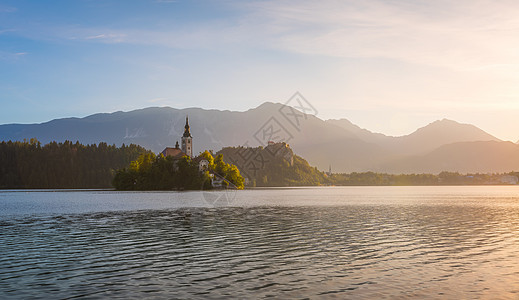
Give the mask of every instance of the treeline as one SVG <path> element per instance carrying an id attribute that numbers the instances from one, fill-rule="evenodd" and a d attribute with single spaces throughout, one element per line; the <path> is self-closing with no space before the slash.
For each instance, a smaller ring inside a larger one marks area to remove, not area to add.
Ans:
<path id="1" fill-rule="evenodd" d="M 410 186 L 433 185 L 489 185 L 512 184 L 517 184 L 518 172 L 503 173 L 485 174 L 478 173 L 472 174 L 463 174 L 456 172 L 442 172 L 438 174 L 391 174 L 368 172 L 358 173 L 354 172 L 349 174 L 342 173 L 332 174 L 327 178 L 327 183 L 331 185 L 346 186 Z"/>
<path id="2" fill-rule="evenodd" d="M 206 151 L 198 158 L 192 159 L 186 156 L 179 159 L 175 159 L 170 156 L 166 157 L 162 155 L 156 156 L 152 153 L 147 153 L 143 154 L 136 160 L 131 162 L 129 167 L 118 170 L 113 181 L 113 186 L 119 190 L 192 190 L 213 189 L 212 180 L 221 181 L 221 187 L 226 188 L 231 184 L 233 188 L 242 189 L 244 180 L 236 166 L 224 162 L 221 154 L 213 158 L 210 152 Z M 200 169 L 199 162 L 201 159 L 205 159 L 209 162 L 204 169 Z"/>
<path id="3" fill-rule="evenodd" d="M 88 145 L 66 141 L 62 143 L 52 142 L 43 146 L 35 139 L 21 142 L 0 142 L 0 189 L 39 188 L 43 189 L 64 188 L 109 188 L 113 186 L 121 190 L 161 190 L 184 189 L 212 189 L 211 180 L 219 180 L 224 188 L 229 182 L 238 188 L 243 188 L 244 180 L 235 164 L 225 163 L 222 155 L 213 156 L 207 151 L 200 155 L 209 162 L 207 168 L 201 172 L 199 168 L 198 159 L 192 160 L 186 157 L 176 161 L 169 157 L 158 156 L 137 145 L 123 145 L 118 147 L 104 143 Z M 256 164 L 253 174 L 250 168 L 244 171 L 254 175 L 249 178 L 248 186 L 309 186 L 322 185 L 355 186 L 458 185 L 517 184 L 518 172 L 497 174 L 462 174 L 455 172 L 443 172 L 439 174 L 390 174 L 369 172 L 357 173 L 339 173 L 327 175 L 310 166 L 307 161 L 296 155 L 267 157 L 268 163 Z"/>
<path id="4" fill-rule="evenodd" d="M 0 142 L 0 189 L 39 188 L 45 189 L 56 188 L 110 188 L 116 170 L 127 166 L 141 154 L 148 150 L 136 145 L 123 145 L 119 147 L 103 143 L 88 145 L 83 145 L 77 142 L 66 141 L 62 143 L 52 142 L 42 146 L 40 142 L 35 139 L 28 141 Z"/>

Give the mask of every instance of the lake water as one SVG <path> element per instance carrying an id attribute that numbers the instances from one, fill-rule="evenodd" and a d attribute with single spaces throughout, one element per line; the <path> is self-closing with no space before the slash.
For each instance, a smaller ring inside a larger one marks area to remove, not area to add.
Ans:
<path id="1" fill-rule="evenodd" d="M 340 299 L 419 298 L 473 299 L 478 298 L 519 299 L 519 186 L 495 187 L 347 187 L 268 189 L 222 192 L 140 192 L 86 191 L 0 191 L 0 299 L 119 298 L 189 299 L 254 298 L 336 298 Z"/>

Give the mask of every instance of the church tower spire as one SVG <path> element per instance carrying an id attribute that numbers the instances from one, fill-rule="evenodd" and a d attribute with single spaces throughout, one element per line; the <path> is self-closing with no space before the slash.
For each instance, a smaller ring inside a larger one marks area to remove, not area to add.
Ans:
<path id="1" fill-rule="evenodd" d="M 192 137 L 190 131 L 189 123 L 188 120 L 188 116 L 186 116 L 186 120 L 185 129 L 184 133 L 181 139 L 182 144 L 182 148 L 181 150 L 185 153 L 191 158 L 193 157 L 192 152 Z"/>
<path id="2" fill-rule="evenodd" d="M 189 124 L 188 121 L 188 116 L 186 116 L 186 120 L 185 129 L 183 136 L 184 137 L 191 137 Z"/>

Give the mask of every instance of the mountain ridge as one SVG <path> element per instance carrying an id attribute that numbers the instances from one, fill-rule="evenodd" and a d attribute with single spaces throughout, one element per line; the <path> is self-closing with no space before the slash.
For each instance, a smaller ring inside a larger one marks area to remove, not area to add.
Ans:
<path id="1" fill-rule="evenodd" d="M 429 153 L 419 156 L 408 157 L 404 160 L 392 162 L 385 166 L 392 173 L 416 173 L 424 169 L 430 170 L 431 173 L 439 173 L 443 171 L 447 171 L 465 173 L 481 173 L 481 170 L 492 169 L 492 172 L 502 173 L 519 170 L 519 145 L 508 141 L 475 141 L 471 142 L 461 142 L 444 145 Z M 490 153 L 494 154 L 489 156 Z"/>
<path id="2" fill-rule="evenodd" d="M 68 140 L 89 143 L 106 142 L 110 144 L 138 144 L 157 153 L 167 146 L 171 146 L 180 139 L 185 121 L 185 116 L 188 115 L 194 140 L 194 152 L 197 153 L 207 149 L 216 151 L 227 146 L 265 146 L 269 137 L 276 141 L 285 141 L 290 144 L 295 153 L 307 159 L 309 163 L 323 170 L 328 170 L 330 164 L 335 172 L 372 171 L 392 172 L 403 168 L 396 167 L 395 162 L 411 161 L 417 157 L 423 157 L 445 145 L 466 142 L 503 142 L 473 125 L 445 119 L 436 121 L 420 128 L 410 134 L 398 137 L 393 137 L 363 129 L 346 119 L 334 120 L 323 120 L 314 115 L 302 113 L 294 108 L 279 103 L 265 102 L 256 107 L 243 111 L 237 111 L 195 108 L 149 107 L 125 112 L 99 113 L 79 118 L 75 117 L 56 119 L 37 124 L 10 124 L 0 125 L 0 140 L 19 140 L 36 138 L 43 143 Z M 492 156 L 492 151 L 497 151 L 495 147 L 485 148 L 488 156 Z M 418 171 L 429 172 L 426 167 Z M 492 172 L 491 168 L 480 172 Z M 447 159 L 443 156 L 434 159 Z M 276 135 L 267 135 L 275 131 Z"/>
<path id="3" fill-rule="evenodd" d="M 338 120 L 326 120 L 330 123 L 352 131 L 361 139 L 384 147 L 396 153 L 404 154 L 423 153 L 433 150 L 442 145 L 449 144 L 454 142 L 475 141 L 502 141 L 497 138 L 489 134 L 473 125 L 460 123 L 452 120 L 447 119 L 437 120 L 417 129 L 410 134 L 399 136 L 389 136 L 379 133 L 375 133 L 359 127 L 346 119 Z"/>

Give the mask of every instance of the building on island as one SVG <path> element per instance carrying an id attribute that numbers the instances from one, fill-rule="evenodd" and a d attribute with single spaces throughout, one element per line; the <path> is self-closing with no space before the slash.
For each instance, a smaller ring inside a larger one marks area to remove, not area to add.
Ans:
<path id="1" fill-rule="evenodd" d="M 164 156 L 173 158 L 173 167 L 176 168 L 179 160 L 186 156 L 192 159 L 192 162 L 196 163 L 198 167 L 199 172 L 204 172 L 209 171 L 209 176 L 211 180 L 211 184 L 213 188 L 231 188 L 236 186 L 225 178 L 220 175 L 209 169 L 209 161 L 204 157 L 200 155 L 195 157 L 193 155 L 193 138 L 190 132 L 189 120 L 186 115 L 186 122 L 184 128 L 184 132 L 181 138 L 181 147 L 177 140 L 175 147 L 167 147 L 160 153 Z"/>
<path id="2" fill-rule="evenodd" d="M 170 147 L 167 147 L 160 153 L 165 156 L 170 156 L 175 159 L 179 159 L 185 156 L 189 156 L 187 157 L 193 158 L 193 151 L 192 138 L 188 121 L 188 117 L 186 115 L 186 123 L 184 129 L 185 129 L 182 137 L 181 138 L 182 145 L 180 149 L 178 141 L 177 140 L 174 148 Z"/>
<path id="3" fill-rule="evenodd" d="M 192 137 L 190 133 L 190 129 L 188 121 L 188 117 L 186 115 L 186 121 L 184 133 L 181 139 L 182 146 L 182 150 L 185 154 L 191 158 L 193 158 Z"/>
<path id="4" fill-rule="evenodd" d="M 170 147 L 167 147 L 160 153 L 166 157 L 172 157 L 175 161 L 180 159 L 185 156 L 187 156 L 191 158 L 198 164 L 200 173 L 207 170 L 209 165 L 209 161 L 201 156 L 193 158 L 193 137 L 191 136 L 189 123 L 187 115 L 186 118 L 186 123 L 184 127 L 184 132 L 181 138 L 182 147 L 180 147 L 177 140 L 174 148 Z"/>
<path id="5" fill-rule="evenodd" d="M 186 116 L 186 123 L 184 129 L 185 129 L 182 138 L 181 136 L 182 147 L 180 148 L 177 140 L 174 148 L 170 147 L 167 147 L 160 153 L 166 157 L 169 156 L 173 157 L 175 159 L 179 159 L 183 157 L 183 156 L 187 156 L 191 158 L 193 157 L 192 138 L 188 121 L 188 116 Z"/>
<path id="6" fill-rule="evenodd" d="M 187 155 L 186 153 L 182 151 L 179 147 L 178 140 L 174 148 L 168 147 L 167 147 L 160 153 L 166 157 L 169 156 L 173 157 L 175 159 L 179 159 Z"/>
<path id="7" fill-rule="evenodd" d="M 206 158 L 202 156 L 199 156 L 193 159 L 193 161 L 197 163 L 199 168 L 200 173 L 201 172 L 205 171 L 209 169 L 209 162 Z"/>

